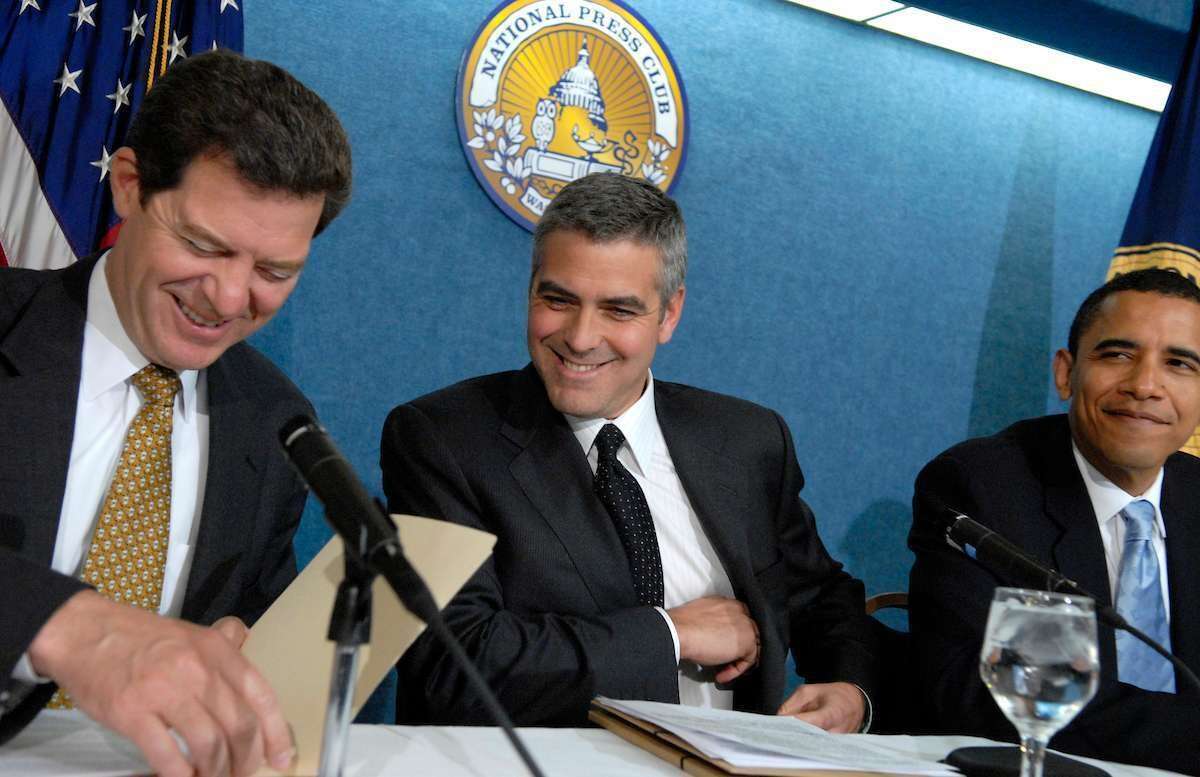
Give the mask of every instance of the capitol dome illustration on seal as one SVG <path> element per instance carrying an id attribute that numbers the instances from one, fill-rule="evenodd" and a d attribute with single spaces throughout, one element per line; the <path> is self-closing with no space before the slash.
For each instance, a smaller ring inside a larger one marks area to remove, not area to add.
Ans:
<path id="1" fill-rule="evenodd" d="M 646 22 L 631 9 L 616 0 L 530 1 L 502 2 L 485 21 L 469 45 L 459 72 L 456 108 L 460 140 L 471 170 L 494 203 L 516 222 L 531 231 L 549 202 L 568 182 L 596 171 L 642 177 L 670 192 L 685 163 L 688 120 L 684 88 L 670 54 Z"/>

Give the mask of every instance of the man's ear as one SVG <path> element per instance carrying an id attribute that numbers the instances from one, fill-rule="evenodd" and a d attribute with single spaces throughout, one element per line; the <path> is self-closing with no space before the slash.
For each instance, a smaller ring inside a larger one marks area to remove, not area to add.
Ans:
<path id="1" fill-rule="evenodd" d="M 686 293 L 686 287 L 680 287 L 666 303 L 663 317 L 659 325 L 658 344 L 665 344 L 671 339 L 673 332 L 678 324 L 681 316 Z"/>
<path id="2" fill-rule="evenodd" d="M 133 209 L 140 206 L 140 180 L 135 152 L 126 145 L 117 149 L 111 158 L 109 172 L 110 187 L 116 212 L 122 220 L 126 219 Z"/>
<path id="3" fill-rule="evenodd" d="M 1054 354 L 1053 367 L 1054 381 L 1060 400 L 1069 400 L 1072 394 L 1071 383 L 1071 374 L 1074 363 L 1074 359 L 1068 350 L 1060 349 Z"/>

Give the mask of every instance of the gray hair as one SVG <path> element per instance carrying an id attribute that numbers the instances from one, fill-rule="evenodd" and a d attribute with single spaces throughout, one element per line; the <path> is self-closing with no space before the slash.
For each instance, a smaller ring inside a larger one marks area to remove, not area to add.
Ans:
<path id="1" fill-rule="evenodd" d="M 657 187 L 649 182 L 614 173 L 594 173 L 572 182 L 562 189 L 545 211 L 535 229 L 532 254 L 531 282 L 543 263 L 545 242 L 551 233 L 562 231 L 577 231 L 593 241 L 603 243 L 626 239 L 657 248 L 660 256 L 657 285 L 661 303 L 665 304 L 684 284 L 687 265 L 686 231 L 681 211 L 677 204 Z"/>

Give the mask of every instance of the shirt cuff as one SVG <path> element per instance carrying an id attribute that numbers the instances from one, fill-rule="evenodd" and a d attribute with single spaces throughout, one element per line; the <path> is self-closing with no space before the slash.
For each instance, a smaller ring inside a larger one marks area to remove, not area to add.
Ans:
<path id="1" fill-rule="evenodd" d="M 676 663 L 680 662 L 680 645 L 677 631 L 670 616 L 664 608 L 660 607 L 655 607 L 665 620 L 670 632 L 673 643 L 673 647 Z M 868 707 L 869 709 L 869 700 Z"/>
<path id="2" fill-rule="evenodd" d="M 38 684 L 52 682 L 51 678 L 41 676 L 37 674 L 32 665 L 27 652 L 21 655 L 18 661 L 15 665 L 11 674 L 12 679 L 28 683 L 33 683 Z"/>
<path id="3" fill-rule="evenodd" d="M 865 703 L 864 721 L 857 733 L 868 733 L 873 719 L 873 706 L 870 698 L 864 689 L 856 684 L 851 683 L 861 693 Z"/>

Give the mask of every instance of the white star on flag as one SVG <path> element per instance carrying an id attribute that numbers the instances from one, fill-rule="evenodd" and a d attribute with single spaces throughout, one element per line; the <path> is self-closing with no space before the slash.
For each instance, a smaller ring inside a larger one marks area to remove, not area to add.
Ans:
<path id="1" fill-rule="evenodd" d="M 0 0 L 0 199 L 0 264 L 37 269 L 61 268 L 111 242 L 118 219 L 108 187 L 121 170 L 119 148 L 124 131 L 150 85 L 157 84 L 160 73 L 208 51 L 214 39 L 218 49 L 242 50 L 245 3 L 235 0 L 211 0 Z M 0 387 L 0 426 L 3 430 L 4 398 Z M 0 274 L 0 299 L 7 289 Z M 154 73 L 147 72 L 153 52 Z M 5 628 L 0 614 L 0 638 Z M 5 446 L 0 439 L 0 459 Z"/>
<path id="2" fill-rule="evenodd" d="M 95 27 L 95 23 L 92 17 L 92 13 L 98 3 L 92 3 L 86 6 L 83 0 L 79 0 L 79 6 L 77 11 L 69 14 L 69 16 L 76 18 L 76 30 L 79 30 L 85 23 Z"/>
<path id="3" fill-rule="evenodd" d="M 213 51 L 217 51 L 218 49 L 218 44 L 216 40 L 214 39 L 211 46 L 210 50 Z"/>
<path id="4" fill-rule="evenodd" d="M 236 0 L 221 0 L 220 8 L 219 9 L 219 13 L 223 13 L 227 7 L 231 7 L 235 10 L 241 11 L 237 4 Z"/>
<path id="5" fill-rule="evenodd" d="M 145 37 L 144 24 L 148 14 L 139 16 L 134 9 L 132 13 L 132 19 L 130 24 L 122 29 L 130 34 L 129 43 L 131 46 L 138 36 Z"/>
<path id="6" fill-rule="evenodd" d="M 116 91 L 107 95 L 107 99 L 113 100 L 115 104 L 114 109 L 114 115 L 118 112 L 121 107 L 130 105 L 130 92 L 132 84 L 124 85 L 119 77 L 117 83 Z"/>
<path id="7" fill-rule="evenodd" d="M 63 68 L 63 72 L 60 78 L 54 80 L 55 83 L 60 85 L 60 90 L 59 97 L 63 96 L 67 90 L 71 90 L 80 95 L 80 91 L 76 82 L 83 70 L 70 71 L 64 62 Z"/>
<path id="8" fill-rule="evenodd" d="M 89 163 L 92 166 L 99 168 L 100 174 L 98 182 L 102 182 L 110 170 L 112 157 L 107 150 L 107 148 L 102 146 L 102 155 L 100 159 Z"/>
<path id="9" fill-rule="evenodd" d="M 184 36 L 181 40 L 178 36 L 176 32 L 172 31 L 172 43 L 168 46 L 169 56 L 168 65 L 172 64 L 178 57 L 186 58 L 186 54 L 182 47 L 187 43 L 189 36 Z"/>

